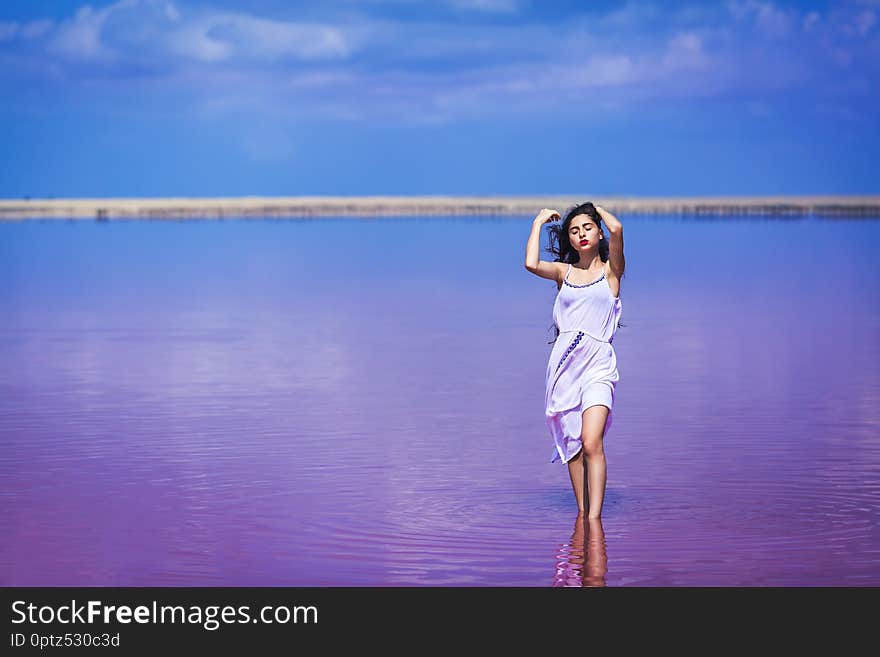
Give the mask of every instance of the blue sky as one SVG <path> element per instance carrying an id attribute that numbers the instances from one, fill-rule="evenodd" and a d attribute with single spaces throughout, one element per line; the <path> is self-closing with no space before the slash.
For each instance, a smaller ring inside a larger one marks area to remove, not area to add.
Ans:
<path id="1" fill-rule="evenodd" d="M 876 169 L 880 140 L 880 0 L 825 2 L 543 2 L 520 0 L 372 0 L 327 2 L 143 0 L 83 3 L 76 0 L 4 0 L 0 5 L 0 197 L 477 194 L 677 195 L 880 194 Z"/>

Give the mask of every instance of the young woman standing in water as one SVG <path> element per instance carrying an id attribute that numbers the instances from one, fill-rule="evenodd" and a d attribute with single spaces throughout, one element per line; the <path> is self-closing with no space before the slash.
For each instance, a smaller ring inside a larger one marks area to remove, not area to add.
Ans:
<path id="1" fill-rule="evenodd" d="M 544 224 L 561 218 L 556 210 L 542 209 L 534 220 L 526 251 L 525 268 L 536 275 L 556 282 L 558 290 L 553 309 L 553 319 L 557 333 L 546 370 L 545 407 L 546 422 L 555 444 L 552 462 L 561 460 L 567 464 L 580 515 L 586 514 L 588 518 L 600 518 L 604 496 L 607 470 L 602 440 L 612 423 L 615 390 L 619 377 L 615 352 L 612 343 L 621 315 L 620 283 L 625 267 L 622 224 L 614 215 L 588 202 L 571 208 L 560 224 L 550 225 L 551 246 L 549 250 L 557 259 L 552 262 L 539 259 L 540 232 Z M 604 221 L 608 234 L 601 229 Z"/>

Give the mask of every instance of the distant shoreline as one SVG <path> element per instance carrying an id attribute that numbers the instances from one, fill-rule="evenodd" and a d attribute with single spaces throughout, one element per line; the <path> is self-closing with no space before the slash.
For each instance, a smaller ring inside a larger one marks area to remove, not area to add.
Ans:
<path id="1" fill-rule="evenodd" d="M 591 201 L 617 214 L 748 215 L 809 215 L 875 217 L 880 216 L 880 195 L 864 196 L 673 197 L 632 197 L 573 194 L 540 196 L 465 196 L 263 197 L 253 196 L 222 198 L 81 198 L 59 199 L 0 199 L 0 221 L 15 221 L 35 219 L 71 219 L 100 220 L 136 219 L 207 219 L 251 217 L 352 217 L 477 215 L 486 216 L 534 216 L 545 206 L 563 212 L 577 202 Z"/>

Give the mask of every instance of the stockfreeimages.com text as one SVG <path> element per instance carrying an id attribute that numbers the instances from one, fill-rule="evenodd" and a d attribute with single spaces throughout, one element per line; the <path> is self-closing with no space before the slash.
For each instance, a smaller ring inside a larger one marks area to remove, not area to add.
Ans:
<path id="1" fill-rule="evenodd" d="M 254 617 L 250 615 L 250 607 L 246 605 L 237 607 L 213 605 L 203 607 L 196 605 L 185 607 L 181 605 L 160 605 L 154 600 L 150 606 L 107 605 L 97 600 L 90 600 L 81 605 L 76 601 L 56 607 L 49 605 L 39 606 L 19 600 L 12 603 L 13 623 L 49 624 L 54 623 L 70 624 L 113 623 L 179 623 L 201 624 L 206 630 L 217 630 L 222 623 L 317 623 L 317 608 L 313 606 L 262 606 Z"/>

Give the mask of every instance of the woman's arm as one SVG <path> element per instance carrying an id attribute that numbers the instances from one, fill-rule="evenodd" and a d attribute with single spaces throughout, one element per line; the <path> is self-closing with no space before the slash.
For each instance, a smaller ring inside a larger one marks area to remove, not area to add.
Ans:
<path id="1" fill-rule="evenodd" d="M 527 244 L 524 266 L 527 270 L 543 278 L 560 281 L 562 266 L 559 262 L 548 262 L 539 259 L 540 234 L 542 225 L 561 216 L 555 210 L 543 209 L 534 220 Z"/>
<path id="2" fill-rule="evenodd" d="M 622 224 L 613 214 L 597 205 L 594 205 L 601 218 L 608 228 L 609 232 L 613 233 L 618 229 L 622 230 Z"/>
<path id="3" fill-rule="evenodd" d="M 623 275 L 625 268 L 623 229 L 621 222 L 611 213 L 598 206 L 594 206 L 608 229 L 609 234 L 608 238 L 609 244 L 609 262 L 612 269 L 615 274 L 619 278 Z"/>

